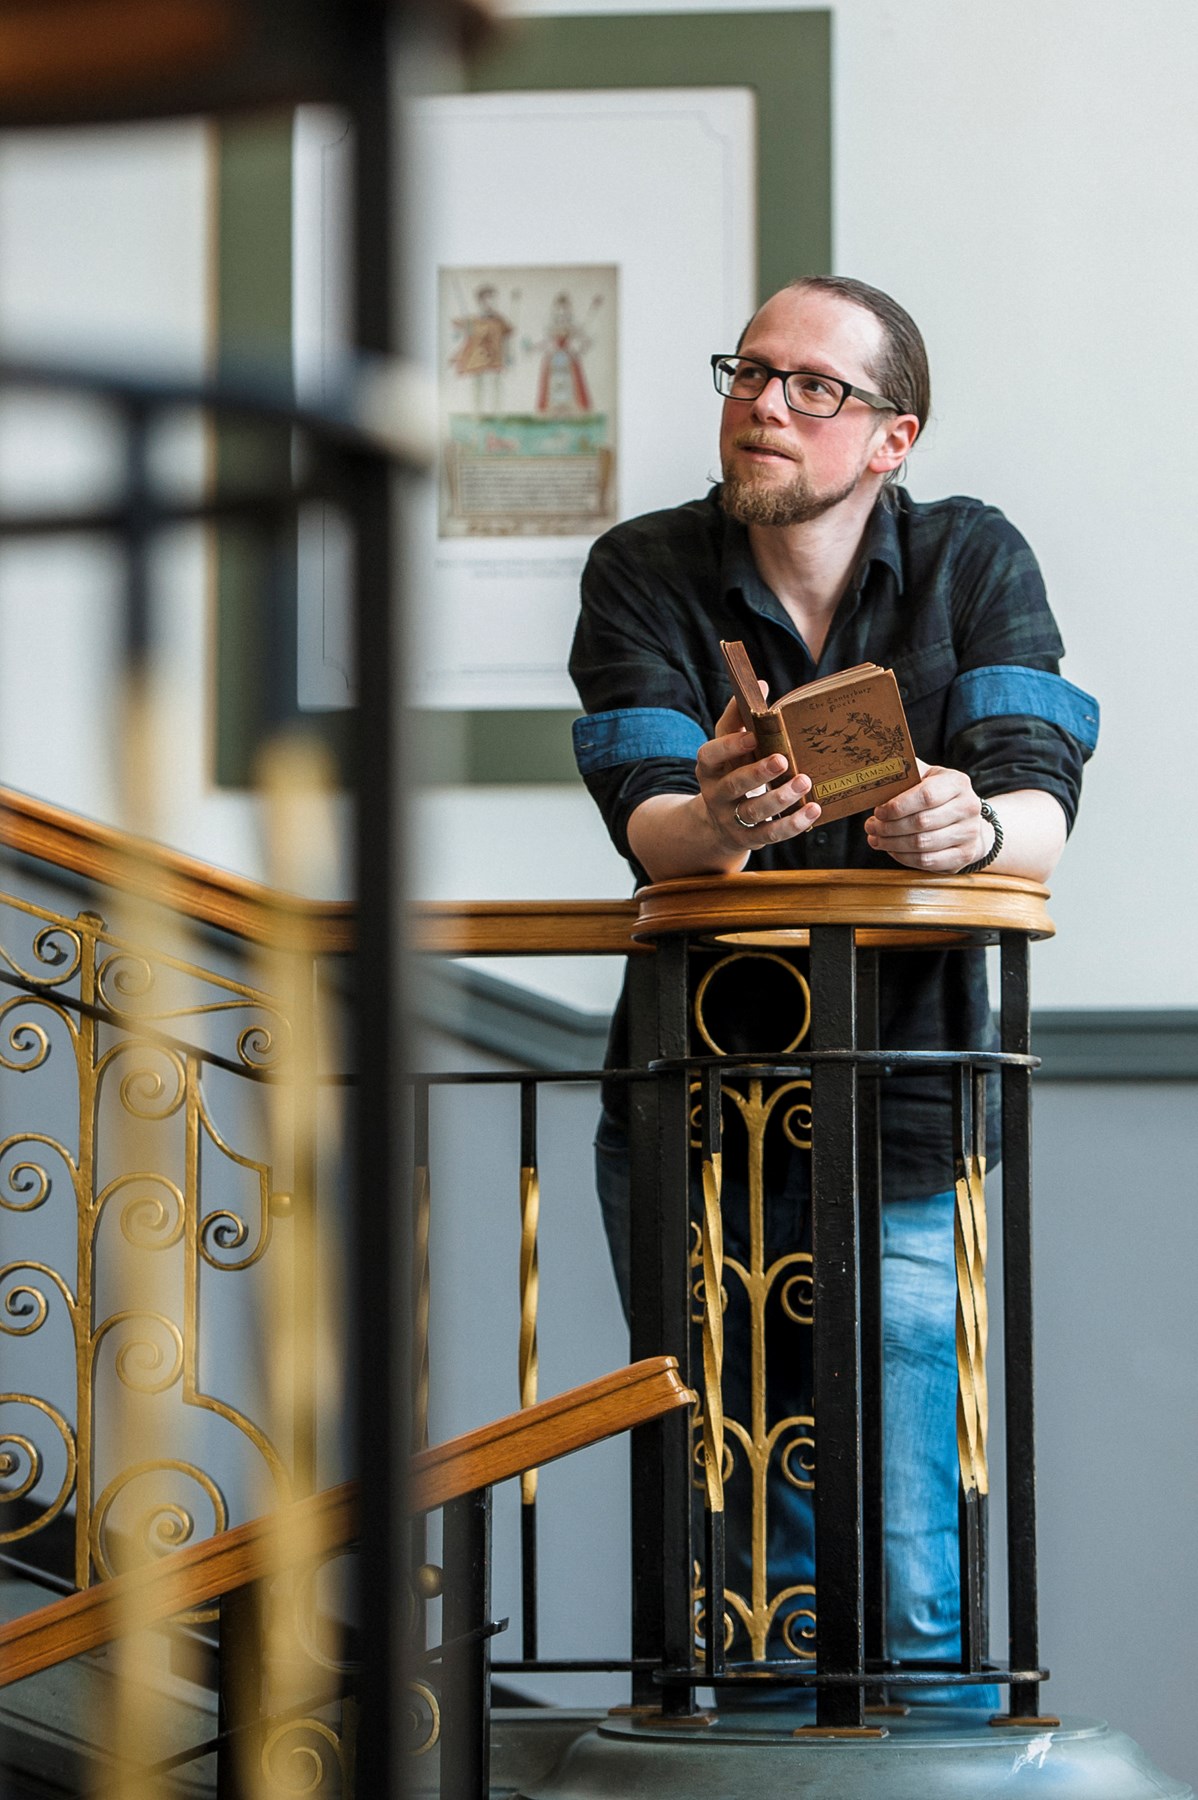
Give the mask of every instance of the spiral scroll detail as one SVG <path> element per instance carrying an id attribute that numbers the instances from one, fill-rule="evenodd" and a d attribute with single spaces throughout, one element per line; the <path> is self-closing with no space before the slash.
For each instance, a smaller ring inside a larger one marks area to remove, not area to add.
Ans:
<path id="1" fill-rule="evenodd" d="M 0 1018 L 6 1030 L 8 1053 L 0 1049 L 0 1066 L 14 1073 L 30 1073 L 43 1065 L 50 1053 L 50 1037 L 42 1025 L 29 1017 L 10 1019 L 12 1012 L 48 1004 L 24 995 L 18 995 L 0 1007 Z M 57 1015 L 60 1009 L 52 1005 L 48 1010 Z"/>
<path id="2" fill-rule="evenodd" d="M 117 1572 L 110 1553 L 109 1538 L 114 1507 L 139 1482 L 156 1489 L 171 1475 L 180 1475 L 199 1486 L 211 1508 L 213 1533 L 227 1529 L 228 1515 L 225 1499 L 213 1478 L 193 1464 L 172 1458 L 134 1464 L 113 1478 L 100 1495 L 93 1510 L 89 1536 L 92 1558 L 99 1578 L 107 1579 Z M 131 1528 L 121 1529 L 120 1542 L 139 1546 L 143 1561 L 165 1556 L 193 1538 L 196 1527 L 194 1512 L 177 1500 L 154 1497 Z"/>
<path id="3" fill-rule="evenodd" d="M 274 1791 L 286 1795 L 303 1796 L 325 1790 L 331 1763 L 340 1774 L 342 1794 L 346 1792 L 345 1771 L 340 1740 L 331 1727 L 314 1717 L 280 1723 L 267 1736 L 262 1745 L 260 1762 L 263 1775 Z"/>
<path id="4" fill-rule="evenodd" d="M 34 937 L 32 945 L 34 956 L 40 968 L 28 969 L 0 944 L 0 961 L 6 964 L 20 978 L 46 986 L 60 986 L 71 979 L 79 968 L 82 952 L 80 935 L 65 925 L 50 924 L 43 927 Z M 46 974 L 47 968 L 56 971 L 53 975 Z"/>
<path id="5" fill-rule="evenodd" d="M 74 1491 L 77 1466 L 77 1450 L 73 1430 L 61 1412 L 40 1398 L 25 1394 L 0 1394 L 0 1405 L 33 1410 L 48 1419 L 61 1440 L 64 1452 L 64 1471 L 57 1491 L 46 1505 L 40 1496 L 36 1516 L 22 1524 L 0 1531 L 0 1543 L 14 1542 L 44 1529 L 58 1516 Z M 0 1502 L 19 1500 L 33 1491 L 46 1473 L 46 1453 L 33 1439 L 29 1429 L 14 1428 L 0 1431 L 0 1455 L 5 1461 L 4 1478 L 13 1480 L 13 1485 L 0 1492 Z"/>

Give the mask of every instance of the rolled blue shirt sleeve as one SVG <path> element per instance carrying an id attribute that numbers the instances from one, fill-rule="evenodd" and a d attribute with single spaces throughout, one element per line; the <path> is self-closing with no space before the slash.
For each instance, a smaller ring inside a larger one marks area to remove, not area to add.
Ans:
<path id="1" fill-rule="evenodd" d="M 1099 717 L 1098 701 L 1062 677 L 1059 668 L 1063 648 L 1036 559 L 1019 532 L 996 510 L 987 508 L 961 554 L 955 572 L 954 614 L 960 663 L 949 694 L 945 724 L 945 764 L 965 770 L 982 798 L 1027 788 L 1049 792 L 1058 800 L 1071 830 L 1079 804 L 1083 766 L 1097 744 Z"/>

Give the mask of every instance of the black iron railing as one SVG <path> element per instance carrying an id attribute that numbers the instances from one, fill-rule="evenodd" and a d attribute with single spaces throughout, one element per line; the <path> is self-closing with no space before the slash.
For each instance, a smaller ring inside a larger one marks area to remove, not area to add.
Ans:
<path id="1" fill-rule="evenodd" d="M 892 1051 L 879 1042 L 878 951 L 868 939 L 901 926 L 902 876 L 884 894 L 888 911 L 810 925 L 808 1034 L 786 1055 L 709 1054 L 698 1038 L 687 933 L 655 930 L 653 954 L 634 959 L 629 997 L 633 1067 L 601 1075 L 626 1089 L 633 1185 L 631 1355 L 673 1354 L 702 1399 L 695 1422 L 670 1417 L 635 1434 L 632 1467 L 632 1637 L 627 1659 L 539 1656 L 535 1484 L 526 1484 L 522 1525 L 522 1656 L 494 1662 L 497 1672 L 626 1669 L 634 1705 L 682 1718 L 694 1715 L 696 1690 L 777 1687 L 815 1692 L 815 1730 L 879 1731 L 878 1718 L 917 1693 L 1005 1685 L 1011 1698 L 1002 1719 L 1038 1718 L 1041 1682 L 1036 1612 L 1030 1244 L 1030 939 L 1052 930 L 1032 883 L 996 883 L 969 922 L 969 886 L 946 889 L 937 938 L 936 893 L 912 895 L 912 924 L 898 934 L 910 955 L 949 932 L 954 946 L 1001 943 L 1001 1047 L 940 1051 Z M 919 1073 L 944 1077 L 949 1155 L 956 1170 L 955 1249 L 958 1285 L 960 1656 L 929 1662 L 896 1659 L 886 1636 L 882 1297 L 882 1102 L 886 1084 Z M 812 1494 L 819 1588 L 798 1607 L 791 1655 L 765 1650 L 768 1589 L 745 1600 L 726 1590 L 727 1522 L 712 1469 L 728 1452 L 733 1433 L 769 1507 L 770 1460 L 783 1450 Z M 813 1243 L 774 1266 L 739 1270 L 721 1259 L 719 1185 L 729 1113 L 737 1120 L 738 1154 L 759 1157 L 768 1123 L 784 1117 L 811 1152 Z M 814 1375 L 812 1416 L 782 1440 L 776 1422 L 727 1420 L 721 1390 L 722 1315 L 731 1281 L 783 1295 L 788 1314 L 809 1336 Z M 1009 1585 L 1010 1655 L 992 1658 L 989 1643 L 985 1236 L 986 1101 L 1002 1086 L 1005 1395 L 1008 1474 L 1003 1510 Z M 428 1149 L 427 1112 L 430 1089 L 505 1084 L 520 1094 L 521 1278 L 521 1383 L 536 1352 L 536 1223 L 528 1202 L 536 1190 L 538 1096 L 547 1082 L 598 1082 L 592 1070 L 538 1077 L 523 1071 L 419 1077 L 415 1085 L 418 1142 Z M 781 956 L 805 917 L 801 885 L 789 923 L 756 920 L 760 938 L 742 946 L 730 929 L 727 959 Z M 725 1631 L 709 1596 L 726 1594 Z M 713 935 L 706 922 L 692 935 L 710 951 Z M 416 1188 L 429 1196 L 427 1164 Z"/>

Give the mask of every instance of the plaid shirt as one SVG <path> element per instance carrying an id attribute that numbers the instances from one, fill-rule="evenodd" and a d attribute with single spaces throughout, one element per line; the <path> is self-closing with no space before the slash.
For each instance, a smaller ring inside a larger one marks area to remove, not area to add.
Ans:
<path id="1" fill-rule="evenodd" d="M 1040 788 L 1057 798 L 1071 827 L 1079 799 L 1082 765 L 1097 741 L 1098 705 L 1057 673 L 1063 649 L 1034 556 L 1025 541 L 998 510 L 966 497 L 917 504 L 902 488 L 890 491 L 872 514 L 848 591 L 837 610 L 817 668 L 786 611 L 756 571 L 745 528 L 723 515 L 716 488 L 704 499 L 622 524 L 597 541 L 588 560 L 570 668 L 587 715 L 574 726 L 579 768 L 638 884 L 648 878 L 628 849 L 627 823 L 636 806 L 657 793 L 696 793 L 695 757 L 731 696 L 719 640 L 741 639 L 773 696 L 814 678 L 870 660 L 895 670 L 917 753 L 927 762 L 963 769 L 982 798 L 1022 788 Z M 993 1042 L 982 952 L 887 953 L 882 959 L 882 1043 L 891 1048 L 964 1048 Z M 888 1193 L 930 1194 L 951 1184 L 951 1164 L 931 1140 L 946 1141 L 948 1094 L 941 1078 L 911 1077 L 885 1084 Z M 753 853 L 749 868 L 894 868 L 891 859 L 868 848 L 860 814 Z M 738 1048 L 768 1052 L 783 1027 L 766 999 L 728 1026 Z M 615 1063 L 626 1059 L 621 1008 L 610 1049 Z"/>

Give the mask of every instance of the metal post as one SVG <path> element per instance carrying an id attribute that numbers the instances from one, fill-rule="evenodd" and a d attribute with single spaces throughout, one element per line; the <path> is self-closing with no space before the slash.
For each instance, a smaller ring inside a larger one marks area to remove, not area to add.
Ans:
<path id="1" fill-rule="evenodd" d="M 148 676 L 152 637 L 152 602 L 149 573 L 149 550 L 154 521 L 149 469 L 149 413 L 145 405 L 129 400 L 125 405 L 125 478 L 126 527 L 123 540 L 126 568 L 123 640 L 126 679 L 136 682 Z"/>
<path id="2" fill-rule="evenodd" d="M 984 1514 L 986 1490 L 985 1312 L 984 1267 L 975 1236 L 979 1226 L 984 1232 L 984 1219 L 978 1220 L 973 1209 L 980 1198 L 981 1164 L 978 1145 L 974 1074 L 966 1064 L 956 1068 L 953 1116 L 956 1195 L 954 1249 L 957 1279 L 958 1443 L 959 1464 L 958 1515 L 961 1669 L 972 1673 L 980 1669 L 988 1650 L 984 1586 Z"/>
<path id="3" fill-rule="evenodd" d="M 356 1463 L 360 1481 L 361 1631 L 367 1654 L 361 1676 L 361 1721 L 357 1752 L 357 1792 L 382 1796 L 404 1791 L 397 1725 L 404 1656 L 402 1623 L 404 1472 L 409 1437 L 406 1297 L 410 1291 L 408 1198 L 400 1174 L 405 1162 L 397 1100 L 405 1061 L 399 947 L 403 940 L 402 889 L 400 662 L 392 478 L 380 455 L 347 458 L 346 497 L 354 525 L 356 574 L 356 657 L 360 692 L 356 751 L 357 1057 L 359 1072 L 349 1316 L 356 1320 Z M 354 210 L 356 342 L 364 353 L 389 354 L 395 339 L 395 291 L 389 248 L 394 240 L 395 131 L 392 117 L 389 9 L 379 0 L 355 7 L 349 53 L 349 100 L 354 122 Z"/>
<path id="4" fill-rule="evenodd" d="M 661 1342 L 662 1250 L 656 1194 L 660 1104 L 657 1082 L 641 1080 L 627 1084 L 630 1181 L 630 1361 L 655 1353 Z M 662 1484 L 665 1454 L 663 1423 L 659 1421 L 635 1429 L 630 1436 L 631 1646 L 633 1660 L 660 1662 L 663 1656 L 664 1628 L 662 1571 L 664 1563 Z M 642 1069 L 658 1052 L 656 957 L 632 956 L 628 964 L 629 1061 Z M 630 1698 L 633 1706 L 659 1706 L 661 1697 L 648 1668 L 633 1672 Z"/>
<path id="5" fill-rule="evenodd" d="M 689 1112 L 686 1074 L 681 1070 L 654 1079 L 630 1084 L 631 1227 L 632 1289 L 631 1352 L 633 1360 L 664 1353 L 676 1355 L 683 1380 L 689 1382 L 690 1357 L 689 1216 Z M 672 1666 L 690 1665 L 693 1659 L 690 1417 L 678 1411 L 632 1433 L 633 1656 Z M 631 1057 L 640 1068 L 657 1056 L 680 1060 L 686 1056 L 688 1031 L 687 946 L 683 939 L 665 939 L 651 957 L 632 958 L 630 992 Z M 670 1715 L 691 1713 L 695 1705 L 690 1686 L 658 1687 L 644 1669 L 633 1674 L 633 1704 L 659 1705 Z"/>
<path id="6" fill-rule="evenodd" d="M 1035 1670 L 1039 1660 L 1035 1489 L 1031 1197 L 1031 1073 L 1029 1069 L 1004 1067 L 1002 1074 L 1003 1251 L 1009 1634 L 1009 1653 L 1012 1669 Z M 1030 1053 L 1030 945 L 1023 933 L 1001 933 L 1001 1035 L 1003 1052 L 1026 1055 Z M 1010 1716 L 1033 1717 L 1040 1712 L 1039 1684 L 1012 1682 L 1010 1689 Z"/>
<path id="7" fill-rule="evenodd" d="M 220 1634 L 218 1676 L 218 1745 L 216 1759 L 216 1800 L 245 1800 L 258 1791 L 256 1727 L 261 1717 L 262 1673 L 262 1649 L 260 1625 L 260 1590 L 250 1585 L 225 1594 L 220 1601 Z"/>
<path id="8" fill-rule="evenodd" d="M 440 1800 L 487 1800 L 489 1792 L 490 1742 L 490 1638 L 486 1630 L 490 1608 L 491 1490 L 482 1488 L 451 1502 L 444 1508 L 443 1549 L 444 1570 L 442 1692 L 441 1702 L 442 1724 L 440 1775 Z"/>
<path id="9" fill-rule="evenodd" d="M 814 1407 L 817 1453 L 815 1496 L 817 1619 L 817 1666 L 820 1674 L 861 1674 L 863 1657 L 862 1489 L 856 1191 L 857 1159 L 856 1066 L 850 1061 L 815 1062 L 812 1073 L 813 1154 L 812 1177 L 814 1281 Z M 854 1050 L 856 1043 L 855 942 L 852 926 L 829 925 L 811 929 L 812 1048 Z M 817 1723 L 820 1728 L 863 1726 L 864 1687 L 838 1686 L 818 1689 Z"/>
<path id="10" fill-rule="evenodd" d="M 858 1097 L 858 1174 L 860 1246 L 863 1521 L 864 1647 L 867 1662 L 887 1660 L 884 1468 L 884 1383 L 883 1352 L 881 1094 L 880 1070 L 861 1085 Z M 878 951 L 871 949 L 857 951 L 858 1044 L 865 1050 L 880 1049 Z"/>
<path id="11" fill-rule="evenodd" d="M 539 1290 L 538 1232 L 540 1191 L 537 1149 L 537 1085 L 533 1079 L 521 1082 L 520 1164 L 521 1244 L 519 1271 L 521 1318 L 518 1358 L 521 1408 L 536 1404 L 538 1392 L 538 1356 L 537 1333 Z M 526 1470 L 521 1478 L 521 1515 L 522 1658 L 529 1663 L 538 1659 L 537 1539 L 537 1469 Z"/>
<path id="12" fill-rule="evenodd" d="M 704 1533 L 705 1641 L 705 1672 L 712 1678 L 725 1672 L 725 1561 L 723 1362 L 723 1237 L 721 1207 L 722 1167 L 721 1069 L 714 1063 L 703 1070 L 701 1124 L 703 1176 L 702 1279 L 703 1443 L 705 1494 Z"/>
<path id="13" fill-rule="evenodd" d="M 426 1079 L 413 1081 L 410 1133 L 412 1250 L 411 1257 L 410 1408 L 410 1447 L 413 1454 L 427 1448 L 430 1395 L 430 1354 L 431 1280 L 430 1253 L 431 1213 L 431 1133 L 430 1088 Z M 415 1572 L 425 1564 L 428 1552 L 428 1518 L 420 1513 L 409 1520 L 408 1555 L 409 1581 L 413 1583 L 412 1644 L 422 1649 L 426 1644 L 428 1596 L 415 1581 Z"/>
<path id="14" fill-rule="evenodd" d="M 979 1604 L 985 1637 L 980 1646 L 982 1659 L 990 1657 L 989 1520 L 989 1484 L 987 1475 L 987 1489 L 978 1499 L 978 1538 L 977 1547 Z M 987 1076 L 983 1071 L 973 1070 L 973 1143 L 975 1163 L 981 1173 L 982 1221 L 988 1233 L 988 1219 L 986 1210 L 985 1177 L 987 1146 Z M 988 1337 L 988 1274 L 983 1268 L 987 1314 L 987 1341 Z M 983 1345 L 983 1359 L 987 1352 L 988 1343 Z"/>

